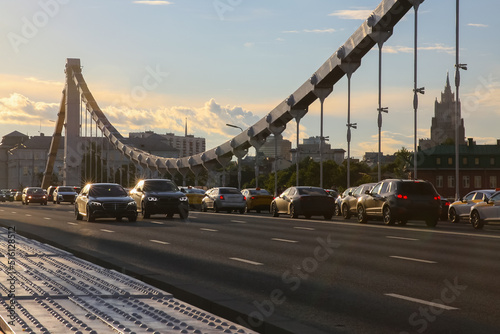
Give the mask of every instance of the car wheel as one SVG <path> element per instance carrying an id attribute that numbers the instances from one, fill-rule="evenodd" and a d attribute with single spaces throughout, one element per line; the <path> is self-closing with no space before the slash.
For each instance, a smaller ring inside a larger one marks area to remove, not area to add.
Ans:
<path id="1" fill-rule="evenodd" d="M 271 212 L 273 217 L 279 217 L 279 212 L 275 203 L 272 203 L 271 208 Z"/>
<path id="2" fill-rule="evenodd" d="M 347 205 L 345 203 L 342 207 L 342 214 L 344 219 L 348 219 L 352 216 L 351 215 L 350 211 Z"/>
<path id="3" fill-rule="evenodd" d="M 61 204 L 60 203 L 59 199 L 58 201 L 56 201 L 57 204 Z"/>
<path id="4" fill-rule="evenodd" d="M 298 215 L 295 208 L 293 204 L 291 204 L 289 210 L 291 219 L 292 218 L 298 218 Z"/>
<path id="5" fill-rule="evenodd" d="M 476 210 L 472 212 L 470 216 L 470 221 L 474 229 L 482 229 L 484 225 L 484 221 L 480 218 L 478 211 L 476 211 Z"/>
<path id="6" fill-rule="evenodd" d="M 93 216 L 91 211 L 89 207 L 87 205 L 87 215 L 86 217 L 88 222 L 95 222 L 95 217 Z"/>
<path id="7" fill-rule="evenodd" d="M 133 215 L 128 216 L 128 221 L 131 222 L 136 222 L 137 220 L 137 214 Z"/>
<path id="8" fill-rule="evenodd" d="M 386 225 L 393 225 L 395 224 L 395 220 L 392 214 L 391 210 L 389 206 L 385 206 L 383 209 L 383 220 Z"/>
<path id="9" fill-rule="evenodd" d="M 427 226 L 430 227 L 435 227 L 437 225 L 438 221 L 438 217 L 430 217 L 432 218 L 427 218 L 425 221 Z"/>
<path id="10" fill-rule="evenodd" d="M 455 209 L 453 208 L 451 208 L 449 214 L 449 219 L 451 223 L 458 223 L 460 222 L 460 218 L 457 214 Z"/>
<path id="11" fill-rule="evenodd" d="M 75 216 L 76 220 L 82 220 L 82 216 L 79 211 L 77 206 L 75 206 Z"/>
<path id="12" fill-rule="evenodd" d="M 56 201 L 54 199 L 53 204 L 56 204 Z"/>
<path id="13" fill-rule="evenodd" d="M 362 205 L 358 205 L 357 210 L 357 214 L 358 222 L 361 223 L 366 223 L 368 219 L 367 218 L 365 210 L 363 206 Z"/>
<path id="14" fill-rule="evenodd" d="M 213 207 L 215 212 L 218 213 L 220 211 L 216 203 L 214 201 L 214 203 Z"/>
<path id="15" fill-rule="evenodd" d="M 334 213 L 335 216 L 340 216 L 342 213 L 339 205 L 337 204 L 335 204 Z"/>
<path id="16" fill-rule="evenodd" d="M 144 202 L 142 202 L 141 207 L 141 213 L 143 217 L 143 218 L 147 219 L 150 218 L 150 214 L 149 211 L 147 211 L 146 207 Z"/>
<path id="17" fill-rule="evenodd" d="M 190 211 L 181 208 L 179 212 L 180 219 L 182 220 L 186 220 L 188 218 L 189 212 Z"/>

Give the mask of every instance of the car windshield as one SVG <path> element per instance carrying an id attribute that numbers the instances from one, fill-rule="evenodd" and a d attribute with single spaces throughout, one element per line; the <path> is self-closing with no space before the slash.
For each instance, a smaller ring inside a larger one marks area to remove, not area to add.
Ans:
<path id="1" fill-rule="evenodd" d="M 298 188 L 298 191 L 300 195 L 316 195 L 327 196 L 326 192 L 323 189 L 319 188 Z"/>
<path id="2" fill-rule="evenodd" d="M 270 195 L 270 194 L 267 190 L 263 189 L 259 189 L 261 190 L 251 190 L 249 191 L 251 195 Z"/>
<path id="3" fill-rule="evenodd" d="M 164 181 L 156 181 L 154 182 L 145 182 L 143 189 L 145 191 L 176 191 L 178 190 L 176 186 L 172 182 Z"/>
<path id="4" fill-rule="evenodd" d="M 185 189 L 186 194 L 187 193 L 194 194 L 204 194 L 205 192 L 204 190 L 196 188 L 187 188 L 189 189 Z"/>
<path id="5" fill-rule="evenodd" d="M 127 194 L 123 188 L 119 186 L 113 185 L 93 185 L 89 191 L 89 195 L 95 197 L 122 197 L 127 196 Z"/>
<path id="6" fill-rule="evenodd" d="M 28 189 L 27 193 L 32 194 L 40 194 L 44 193 L 43 189 L 39 188 L 39 189 L 34 188 L 36 189 Z"/>
<path id="7" fill-rule="evenodd" d="M 222 194 L 239 194 L 241 195 L 240 191 L 236 190 L 238 189 L 232 188 L 221 188 L 220 190 L 219 188 L 219 193 Z"/>
<path id="8" fill-rule="evenodd" d="M 58 190 L 58 192 L 75 192 L 75 190 L 73 188 L 69 187 L 59 187 Z"/>
<path id="9" fill-rule="evenodd" d="M 424 182 L 404 182 L 400 185 L 400 189 L 401 193 L 408 194 L 428 195 L 432 195 L 434 196 L 436 194 L 431 184 Z"/>

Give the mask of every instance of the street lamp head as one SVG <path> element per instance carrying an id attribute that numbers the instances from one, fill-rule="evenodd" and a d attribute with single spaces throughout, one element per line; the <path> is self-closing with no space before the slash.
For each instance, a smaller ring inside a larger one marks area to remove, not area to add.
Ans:
<path id="1" fill-rule="evenodd" d="M 459 65 L 454 65 L 459 69 L 467 70 L 467 64 L 457 64 Z"/>
<path id="2" fill-rule="evenodd" d="M 425 94 L 425 87 L 420 87 L 422 88 L 418 88 L 414 89 L 415 94 L 416 93 Z"/>

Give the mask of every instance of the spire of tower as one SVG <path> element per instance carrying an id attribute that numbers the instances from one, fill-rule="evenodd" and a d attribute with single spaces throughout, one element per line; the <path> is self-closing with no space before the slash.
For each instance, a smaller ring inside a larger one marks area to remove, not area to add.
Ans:
<path id="1" fill-rule="evenodd" d="M 450 87 L 449 75 L 449 71 L 447 71 L 447 75 L 446 86 L 447 88 Z"/>

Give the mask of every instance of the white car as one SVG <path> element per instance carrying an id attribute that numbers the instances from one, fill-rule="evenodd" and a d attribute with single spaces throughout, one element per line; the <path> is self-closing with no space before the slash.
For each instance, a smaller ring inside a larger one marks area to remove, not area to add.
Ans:
<path id="1" fill-rule="evenodd" d="M 53 192 L 52 196 L 53 198 L 53 203 L 55 204 L 59 204 L 62 202 L 69 202 L 72 204 L 74 204 L 76 196 L 78 195 L 76 192 L 75 188 L 70 186 L 58 186 Z"/>
<path id="2" fill-rule="evenodd" d="M 452 223 L 457 223 L 461 220 L 468 221 L 472 206 L 480 202 L 487 200 L 495 191 L 494 189 L 485 189 L 483 190 L 476 190 L 470 192 L 461 199 L 450 204 L 448 211 L 448 215 L 449 219 Z"/>

